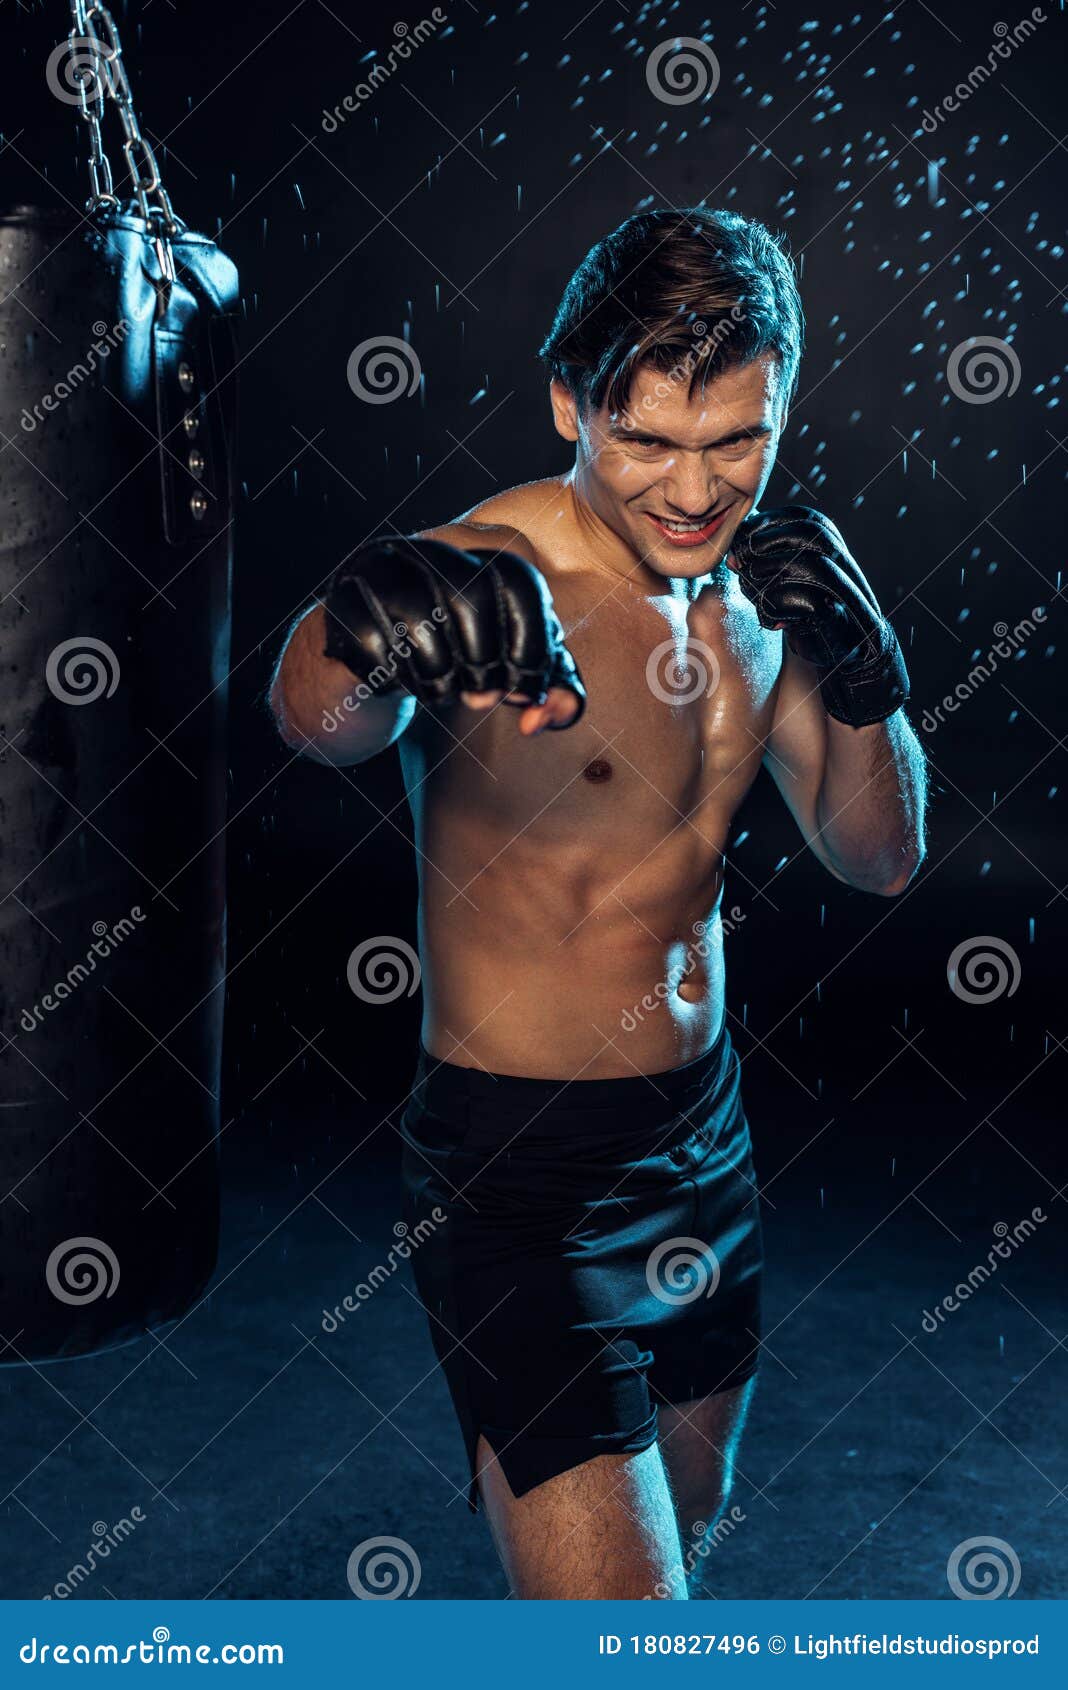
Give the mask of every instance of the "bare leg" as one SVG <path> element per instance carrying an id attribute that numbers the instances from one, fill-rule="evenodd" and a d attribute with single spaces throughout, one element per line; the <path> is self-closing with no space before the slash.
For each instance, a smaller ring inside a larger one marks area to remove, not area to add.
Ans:
<path id="1" fill-rule="evenodd" d="M 477 1449 L 481 1496 L 496 1546 L 514 1595 L 523 1599 L 616 1599 L 654 1596 L 658 1590 L 686 1595 L 678 1532 L 663 1461 L 656 1445 L 636 1455 L 600 1455 L 541 1484 L 516 1499 L 488 1443 L 480 1436 Z"/>
<path id="2" fill-rule="evenodd" d="M 658 1410 L 659 1441 L 675 1500 L 684 1561 L 691 1596 L 698 1596 L 703 1580 L 709 1580 L 711 1552 L 718 1541 L 711 1533 L 727 1506 L 733 1481 L 735 1459 L 755 1382 L 752 1378 L 743 1385 L 712 1396 Z"/>

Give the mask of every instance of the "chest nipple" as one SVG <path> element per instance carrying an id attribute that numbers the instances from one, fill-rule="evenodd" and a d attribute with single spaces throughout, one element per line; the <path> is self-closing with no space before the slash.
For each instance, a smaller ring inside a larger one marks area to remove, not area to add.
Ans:
<path id="1" fill-rule="evenodd" d="M 598 758 L 590 761 L 582 771 L 583 777 L 593 784 L 602 784 L 610 779 L 613 773 L 612 765 L 605 759 Z"/>

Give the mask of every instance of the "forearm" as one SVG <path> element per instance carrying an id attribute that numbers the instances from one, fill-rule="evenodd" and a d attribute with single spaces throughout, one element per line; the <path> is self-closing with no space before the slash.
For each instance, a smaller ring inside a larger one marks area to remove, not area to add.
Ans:
<path id="1" fill-rule="evenodd" d="M 816 801 L 818 838 L 829 867 L 845 881 L 860 889 L 890 896 L 903 891 L 923 859 L 926 776 L 923 751 L 902 710 L 885 722 L 855 729 L 828 717 L 824 770 Z"/>
<path id="2" fill-rule="evenodd" d="M 323 608 L 317 603 L 292 627 L 273 677 L 268 699 L 279 732 L 286 744 L 314 759 L 336 765 L 360 763 L 391 744 L 409 723 L 417 705 L 411 695 L 399 690 L 383 691 L 354 676 L 346 664 L 322 655 L 325 642 Z"/>

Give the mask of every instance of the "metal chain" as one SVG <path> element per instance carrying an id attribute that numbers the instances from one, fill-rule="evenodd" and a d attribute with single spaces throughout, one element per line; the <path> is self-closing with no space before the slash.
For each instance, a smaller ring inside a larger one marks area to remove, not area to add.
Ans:
<path id="1" fill-rule="evenodd" d="M 71 75 L 79 94 L 79 112 L 88 125 L 90 138 L 89 166 L 93 192 L 86 209 L 91 212 L 108 205 L 120 208 L 121 202 L 115 193 L 111 166 L 103 144 L 101 125 L 106 95 L 115 103 L 124 134 L 123 150 L 141 215 L 156 235 L 162 263 L 166 252 L 166 268 L 173 274 L 167 242 L 181 231 L 152 148 L 143 136 L 133 107 L 132 93 L 122 60 L 122 50 L 116 23 L 105 5 L 79 0 L 71 0 L 72 27 L 68 37 Z"/>

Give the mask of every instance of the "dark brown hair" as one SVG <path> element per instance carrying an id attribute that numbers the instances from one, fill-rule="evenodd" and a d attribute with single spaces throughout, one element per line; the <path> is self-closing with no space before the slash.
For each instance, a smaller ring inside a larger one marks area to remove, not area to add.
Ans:
<path id="1" fill-rule="evenodd" d="M 598 409 L 606 400 L 613 414 L 625 410 L 635 372 L 641 365 L 688 374 L 691 395 L 710 375 L 769 351 L 777 354 L 782 368 L 783 398 L 789 399 L 796 385 L 805 322 L 791 262 L 780 240 L 762 224 L 731 212 L 695 207 L 680 211 L 648 211 L 631 216 L 590 250 L 569 281 L 539 356 L 582 404 Z"/>

